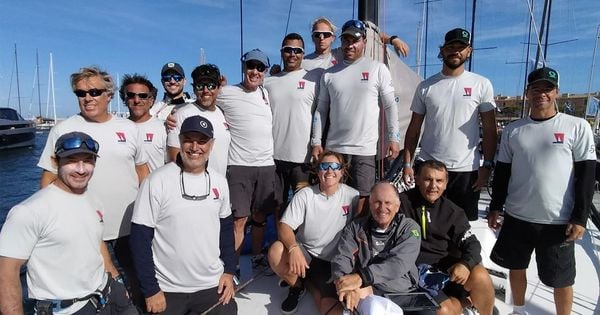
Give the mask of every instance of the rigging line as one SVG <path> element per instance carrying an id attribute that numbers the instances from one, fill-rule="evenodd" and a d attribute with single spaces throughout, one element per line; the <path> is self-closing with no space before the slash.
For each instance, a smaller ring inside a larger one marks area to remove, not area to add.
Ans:
<path id="1" fill-rule="evenodd" d="M 530 17 L 532 22 L 531 25 L 533 28 L 536 35 L 536 39 L 538 47 L 541 47 L 541 42 L 539 32 L 537 28 L 537 26 L 535 22 L 535 18 L 533 14 L 533 10 L 532 5 L 529 1 L 530 0 L 525 0 L 527 3 L 529 10 Z M 546 62 L 545 58 L 546 57 L 542 56 L 542 61 L 544 65 Z M 536 68 L 537 68 L 537 64 L 533 66 Z"/>
<path id="2" fill-rule="evenodd" d="M 288 14 L 287 18 L 285 31 L 284 36 L 284 37 L 287 36 L 288 32 L 289 25 L 291 14 L 292 7 L 293 3 L 293 0 L 290 0 L 290 6 L 289 4 Z M 283 64 L 283 61 L 281 57 L 280 60 L 280 64 Z"/>

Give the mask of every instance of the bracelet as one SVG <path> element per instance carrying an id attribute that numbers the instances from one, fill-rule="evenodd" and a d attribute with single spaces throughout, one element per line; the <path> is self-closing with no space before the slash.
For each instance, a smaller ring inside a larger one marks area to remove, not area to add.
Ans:
<path id="1" fill-rule="evenodd" d="M 393 40 L 397 38 L 399 37 L 395 35 L 394 35 L 390 37 L 389 38 L 389 44 L 392 44 Z"/>
<path id="2" fill-rule="evenodd" d="M 124 284 L 124 280 L 123 280 L 122 276 L 118 275 L 120 276 L 116 276 L 118 277 L 114 278 L 114 281 L 118 282 L 122 284 Z"/>
<path id="3" fill-rule="evenodd" d="M 403 166 L 405 168 L 411 168 L 411 166 L 412 168 L 411 163 L 404 163 Z"/>
<path id="4" fill-rule="evenodd" d="M 297 243 L 291 246 L 287 249 L 288 253 L 288 254 L 292 254 L 291 253 L 294 248 L 300 247 L 299 246 Z"/>

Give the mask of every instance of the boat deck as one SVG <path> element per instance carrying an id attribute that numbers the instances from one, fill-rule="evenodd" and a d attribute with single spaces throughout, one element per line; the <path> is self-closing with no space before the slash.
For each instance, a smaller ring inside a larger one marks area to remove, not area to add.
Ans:
<path id="1" fill-rule="evenodd" d="M 588 220 L 588 228 L 582 240 L 577 241 L 575 251 L 577 267 L 577 273 L 574 294 L 573 314 L 600 314 L 600 231 Z M 254 279 L 250 279 L 251 272 L 249 256 L 243 256 L 240 261 L 242 269 L 242 285 L 236 296 L 240 315 L 280 314 L 280 304 L 286 298 L 288 288 L 279 288 L 277 276 L 265 276 L 259 273 Z M 537 270 L 533 256 L 528 271 L 528 286 L 526 296 L 527 311 L 532 315 L 555 314 L 552 289 L 542 284 L 537 275 Z M 482 193 L 479 205 L 480 213 L 480 219 L 472 223 L 473 230 L 482 244 L 483 265 L 488 268 L 508 275 L 508 271 L 492 263 L 488 258 L 496 238 L 494 232 L 488 228 L 484 216 L 490 200 L 488 193 Z M 504 289 L 507 298 L 503 298 L 502 294 L 497 294 L 495 306 L 500 314 L 508 314 L 512 309 L 510 302 L 510 288 L 505 278 L 492 276 L 495 287 Z M 318 313 L 310 294 L 306 294 L 301 300 L 296 314 L 305 315 Z M 600 196 L 597 192 L 593 199 L 596 206 L 600 206 Z"/>

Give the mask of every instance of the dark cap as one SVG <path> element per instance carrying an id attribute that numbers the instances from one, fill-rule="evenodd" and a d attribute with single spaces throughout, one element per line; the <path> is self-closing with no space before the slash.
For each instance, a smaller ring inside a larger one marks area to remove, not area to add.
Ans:
<path id="1" fill-rule="evenodd" d="M 362 21 L 358 20 L 348 20 L 342 27 L 342 31 L 341 36 L 348 35 L 350 35 L 356 38 L 361 37 L 366 37 L 366 30 L 365 25 Z"/>
<path id="2" fill-rule="evenodd" d="M 465 44 L 470 45 L 471 43 L 471 37 L 470 33 L 466 30 L 461 28 L 456 28 L 446 33 L 445 37 L 444 46 L 452 42 L 457 41 L 461 42 Z"/>
<path id="3" fill-rule="evenodd" d="M 270 67 L 269 59 L 265 53 L 258 49 L 254 49 L 247 52 L 242 56 L 241 60 L 242 62 L 246 62 L 251 60 L 255 60 L 261 62 L 266 68 Z"/>
<path id="4" fill-rule="evenodd" d="M 85 133 L 81 132 L 70 132 L 59 137 L 55 144 L 55 155 L 62 158 L 75 154 L 81 153 L 85 153 L 93 155 L 97 157 L 98 156 L 99 144 L 92 137 Z"/>
<path id="5" fill-rule="evenodd" d="M 198 82 L 203 80 L 207 80 L 214 83 L 220 85 L 221 75 L 219 69 L 216 65 L 210 64 L 204 64 L 195 68 L 191 74 L 193 82 Z"/>
<path id="6" fill-rule="evenodd" d="M 536 82 L 543 81 L 547 81 L 551 83 L 556 87 L 559 87 L 559 75 L 557 71 L 551 68 L 547 67 L 543 67 L 535 70 L 530 73 L 527 78 L 528 86 Z"/>
<path id="7" fill-rule="evenodd" d="M 210 138 L 213 138 L 213 127 L 210 121 L 202 116 L 197 115 L 195 116 L 191 116 L 185 119 L 182 124 L 180 130 L 180 135 L 189 132 L 197 132 L 201 133 Z"/>
<path id="8" fill-rule="evenodd" d="M 183 69 L 180 64 L 173 62 L 168 62 L 162 67 L 161 74 L 162 75 L 170 71 L 172 72 L 176 72 L 176 73 L 181 75 L 181 76 L 185 77 L 185 74 Z"/>

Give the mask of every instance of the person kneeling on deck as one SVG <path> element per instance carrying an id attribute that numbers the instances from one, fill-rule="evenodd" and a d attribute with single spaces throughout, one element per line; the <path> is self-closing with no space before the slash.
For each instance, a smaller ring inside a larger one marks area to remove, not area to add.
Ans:
<path id="1" fill-rule="evenodd" d="M 111 278 L 121 279 L 112 262 L 102 236 L 104 224 L 102 207 L 87 191 L 88 184 L 94 172 L 99 144 L 87 134 L 78 131 L 61 135 L 56 142 L 53 159 L 57 166 L 57 177 L 55 181 L 11 209 L 0 235 L 0 314 L 24 314 L 19 273 L 22 265 L 27 264 L 27 278 L 29 298 L 34 299 L 37 314 L 137 314 L 137 310 L 129 299 L 124 284 Z"/>
<path id="2" fill-rule="evenodd" d="M 369 201 L 370 215 L 355 220 L 344 228 L 338 245 L 337 252 L 332 261 L 332 275 L 339 298 L 345 308 L 352 310 L 357 309 L 360 314 L 381 314 L 379 310 L 381 304 L 389 304 L 384 309 L 393 310 L 392 314 L 402 314 L 402 310 L 390 301 L 379 296 L 388 293 L 403 293 L 417 290 L 418 272 L 415 264 L 421 243 L 418 223 L 399 212 L 401 202 L 395 189 L 389 182 L 379 182 L 372 187 Z M 342 310 L 342 305 L 338 303 L 333 313 L 338 315 Z"/>
<path id="3" fill-rule="evenodd" d="M 136 201 L 132 219 L 132 230 L 130 239 L 134 263 L 149 313 L 156 313 L 181 315 L 190 313 L 201 314 L 210 310 L 209 314 L 237 314 L 237 305 L 233 299 L 234 293 L 233 277 L 237 261 L 234 248 L 233 219 L 230 206 L 228 185 L 223 175 L 209 172 L 206 167 L 214 141 L 212 124 L 205 117 L 192 116 L 185 119 L 181 125 L 179 138 L 181 145 L 181 150 L 176 160 L 154 171 L 143 183 Z"/>
<path id="4" fill-rule="evenodd" d="M 288 296 L 281 305 L 282 314 L 291 314 L 296 311 L 299 300 L 304 293 L 306 284 L 312 293 L 320 313 L 325 315 L 337 302 L 337 297 L 334 285 L 326 282 L 330 277 L 330 260 L 337 244 L 340 232 L 350 221 L 355 213 L 359 195 L 358 191 L 340 182 L 348 170 L 341 154 L 329 151 L 325 151 L 321 154 L 317 164 L 319 184 L 303 188 L 296 193 L 283 214 L 278 227 L 279 240 L 274 242 L 269 251 L 269 262 L 272 269 L 275 273 L 290 285 Z"/>
<path id="5" fill-rule="evenodd" d="M 481 264 L 481 246 L 475 235 L 471 234 L 469 221 L 463 210 L 457 206 L 443 195 L 448 182 L 448 172 L 446 167 L 443 163 L 433 160 L 427 160 L 420 165 L 416 177 L 416 187 L 410 190 L 400 194 L 401 210 L 404 214 L 420 223 L 422 239 L 420 252 L 417 261 L 421 274 L 426 274 L 433 270 L 443 273 L 447 273 L 448 277 L 441 290 L 427 290 L 440 305 L 437 314 L 462 314 L 463 306 L 470 304 L 466 298 L 469 296 L 473 306 L 483 315 L 492 314 L 494 301 L 494 291 L 490 277 L 487 271 Z"/>

